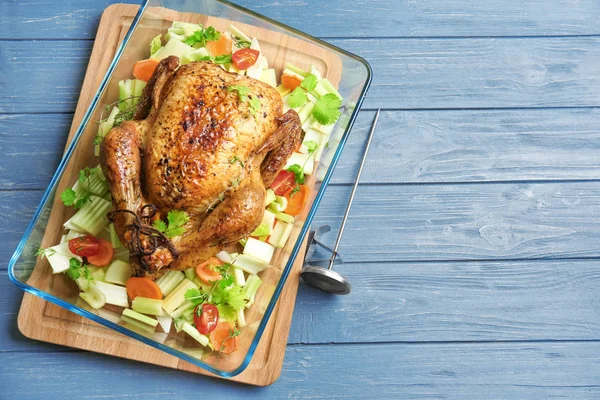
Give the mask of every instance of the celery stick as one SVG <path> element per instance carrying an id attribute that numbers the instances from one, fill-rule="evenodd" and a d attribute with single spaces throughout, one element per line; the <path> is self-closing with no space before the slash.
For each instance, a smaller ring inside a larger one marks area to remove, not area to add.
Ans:
<path id="1" fill-rule="evenodd" d="M 293 224 L 295 221 L 295 220 L 294 216 L 289 215 L 282 212 L 280 213 L 275 214 L 275 217 L 276 219 L 284 222 Z"/>
<path id="2" fill-rule="evenodd" d="M 242 286 L 244 286 L 246 281 L 243 270 L 239 268 L 234 267 L 232 268 L 233 272 L 233 275 L 235 284 Z"/>
<path id="3" fill-rule="evenodd" d="M 275 225 L 273 232 L 269 238 L 268 242 L 277 248 L 283 248 L 289 237 L 293 228 L 293 224 L 285 222 L 281 220 L 278 220 Z"/>
<path id="4" fill-rule="evenodd" d="M 178 318 L 185 315 L 192 313 L 195 307 L 194 303 L 190 301 L 186 300 L 179 307 L 169 314 L 172 318 Z"/>
<path id="5" fill-rule="evenodd" d="M 246 326 L 245 313 L 244 309 L 241 309 L 236 312 L 236 314 L 237 326 L 241 328 L 242 327 Z"/>
<path id="6" fill-rule="evenodd" d="M 116 306 L 127 307 L 129 306 L 127 294 L 125 287 L 119 286 L 112 284 L 104 282 L 95 282 L 96 287 L 105 295 L 106 299 L 106 303 L 116 305 Z"/>
<path id="7" fill-rule="evenodd" d="M 197 286 L 191 281 L 187 279 L 183 279 L 183 281 L 165 298 L 162 306 L 165 311 L 170 314 L 177 308 L 183 304 L 186 300 L 184 296 L 187 291 L 192 288 L 197 288 Z"/>
<path id="8" fill-rule="evenodd" d="M 93 308 L 98 309 L 102 308 L 106 302 L 106 298 L 103 292 L 98 289 L 96 285 L 93 282 L 88 284 L 88 287 L 86 291 L 79 293 L 79 296 L 85 301 Z"/>
<path id="9" fill-rule="evenodd" d="M 209 342 L 209 339 L 205 336 L 200 334 L 197 329 L 188 323 L 184 321 L 182 328 L 182 330 L 186 332 L 186 333 L 197 341 L 203 346 L 207 346 Z"/>
<path id="10" fill-rule="evenodd" d="M 129 249 L 125 247 L 123 247 L 119 249 L 114 250 L 113 259 L 123 261 L 128 263 L 130 254 L 129 253 Z"/>
<path id="11" fill-rule="evenodd" d="M 141 80 L 137 79 L 133 80 L 133 91 L 132 95 L 135 97 L 132 100 L 133 105 L 137 105 L 141 96 L 146 85 L 146 82 Z"/>
<path id="12" fill-rule="evenodd" d="M 238 38 L 242 40 L 242 41 L 251 42 L 251 38 L 246 35 L 242 32 L 236 27 L 234 25 L 230 24 L 227 30 L 233 37 L 237 39 Z"/>
<path id="13" fill-rule="evenodd" d="M 196 277 L 196 273 L 195 268 L 190 268 L 184 271 L 184 273 L 185 277 L 191 281 L 195 281 L 194 280 Z"/>
<path id="14" fill-rule="evenodd" d="M 165 333 L 169 333 L 173 320 L 169 315 L 157 315 L 156 317 L 160 325 Z"/>
<path id="15" fill-rule="evenodd" d="M 216 256 L 219 260 L 225 263 L 231 263 L 232 261 L 232 259 L 230 255 L 225 251 L 220 251 Z"/>
<path id="16" fill-rule="evenodd" d="M 269 84 L 271 86 L 276 88 L 277 86 L 275 69 L 270 68 L 272 69 L 265 69 L 261 71 L 260 80 L 265 83 Z"/>
<path id="17" fill-rule="evenodd" d="M 318 69 L 316 68 L 314 64 L 311 64 L 310 68 L 309 73 L 315 75 L 319 81 L 320 80 L 322 79 L 322 76 Z"/>
<path id="18" fill-rule="evenodd" d="M 251 236 L 269 236 L 272 231 L 275 219 L 275 214 L 269 210 L 265 210 L 262 221 L 259 225 L 251 234 Z"/>
<path id="19" fill-rule="evenodd" d="M 271 203 L 276 200 L 276 195 L 273 189 L 267 189 L 266 193 L 265 202 L 265 206 L 267 206 Z"/>
<path id="20" fill-rule="evenodd" d="M 266 268 L 271 267 L 262 261 L 255 258 L 249 255 L 241 254 L 234 260 L 233 265 L 234 266 L 239 268 L 250 274 L 256 274 L 260 272 Z"/>
<path id="21" fill-rule="evenodd" d="M 139 313 L 133 310 L 126 308 L 125 310 L 124 308 L 122 315 L 127 317 L 132 318 L 138 321 L 154 327 L 158 326 L 158 321 L 145 315 Z"/>
<path id="22" fill-rule="evenodd" d="M 106 270 L 105 278 L 106 282 L 113 283 L 124 286 L 126 285 L 126 281 L 131 277 L 132 273 L 130 264 L 126 262 L 119 260 L 114 260 Z"/>
<path id="23" fill-rule="evenodd" d="M 184 280 L 185 276 L 182 272 L 178 271 L 169 271 L 166 273 L 156 281 L 157 284 L 161 290 L 163 296 L 167 296 Z"/>
<path id="24" fill-rule="evenodd" d="M 298 117 L 299 116 L 302 123 L 304 123 L 308 118 L 314 107 L 314 102 L 309 101 L 302 107 L 298 113 Z"/>
<path id="25" fill-rule="evenodd" d="M 153 327 L 147 324 L 143 323 L 125 315 L 121 315 L 121 320 L 126 323 L 125 325 L 129 328 L 138 329 L 144 332 L 149 333 L 154 333 L 155 331 L 155 327 Z"/>
<path id="26" fill-rule="evenodd" d="M 162 308 L 163 300 L 154 299 L 137 296 L 132 302 L 132 309 L 139 313 L 152 315 L 157 316 L 159 315 L 164 316 L 165 314 Z"/>
<path id="27" fill-rule="evenodd" d="M 96 237 L 108 223 L 107 219 L 105 217 L 112 207 L 112 203 L 99 197 L 91 195 L 90 197 L 90 201 L 86 202 L 78 212 L 64 224 L 66 228 L 73 227 L 80 231 L 84 231 Z"/>
<path id="28" fill-rule="evenodd" d="M 308 71 L 303 70 L 296 66 L 290 63 L 286 63 L 286 67 L 285 70 L 287 70 L 291 71 L 295 74 L 299 75 L 302 79 L 303 78 L 309 75 L 310 72 Z"/>
<path id="29" fill-rule="evenodd" d="M 150 57 L 154 59 L 161 60 L 170 56 L 176 56 L 181 59 L 184 55 L 184 54 L 189 53 L 194 50 L 192 47 L 174 38 L 170 38 L 164 46 Z"/>
<path id="30" fill-rule="evenodd" d="M 68 270 L 70 265 L 70 261 L 71 257 L 70 256 L 66 256 L 57 252 L 52 252 L 47 249 L 46 252 L 46 257 L 52 269 L 53 274 L 56 274 L 64 272 Z"/>
<path id="31" fill-rule="evenodd" d="M 207 292 L 211 289 L 212 285 L 208 284 L 207 284 L 202 281 L 196 276 L 196 277 L 193 281 L 194 284 L 203 292 Z"/>
<path id="32" fill-rule="evenodd" d="M 314 157 L 311 155 L 299 153 L 294 152 L 289 158 L 285 165 L 284 169 L 288 169 L 291 165 L 297 164 L 304 167 L 304 175 L 311 175 L 314 170 Z"/>
<path id="33" fill-rule="evenodd" d="M 88 268 L 90 271 L 92 278 L 96 281 L 105 281 L 105 276 L 106 272 L 104 268 L 95 267 L 93 266 L 89 266 Z"/>
<path id="34" fill-rule="evenodd" d="M 286 96 L 291 93 L 291 89 L 286 88 L 284 85 L 281 84 L 276 87 L 277 90 L 280 94 L 282 98 Z"/>
<path id="35" fill-rule="evenodd" d="M 110 223 L 108 227 L 110 236 L 110 241 L 113 248 L 114 249 L 120 248 L 121 247 L 121 243 L 116 232 L 115 228 L 113 223 Z"/>
<path id="36" fill-rule="evenodd" d="M 319 83 L 327 90 L 327 93 L 330 93 L 335 95 L 341 100 L 343 100 L 343 98 L 340 94 L 331 83 L 327 78 L 323 78 Z"/>
<path id="37" fill-rule="evenodd" d="M 207 50 L 203 47 L 204 48 L 194 49 L 185 53 L 181 58 L 181 65 L 185 65 L 190 63 L 194 61 L 205 60 L 209 60 L 210 56 Z"/>
<path id="38" fill-rule="evenodd" d="M 268 265 L 271 261 L 274 251 L 274 247 L 267 243 L 265 243 L 253 238 L 248 238 L 246 245 L 243 252 L 244 255 L 251 256 L 260 261 Z"/>
<path id="39" fill-rule="evenodd" d="M 91 193 L 95 195 L 100 197 L 104 197 L 109 191 L 108 185 L 107 185 L 106 181 L 101 179 L 99 175 L 95 172 L 92 172 L 89 177 L 88 188 Z"/>
<path id="40" fill-rule="evenodd" d="M 276 200 L 272 202 L 269 206 L 269 210 L 274 213 L 279 213 L 283 212 L 287 208 L 288 202 L 287 198 L 283 196 L 276 196 Z"/>
<path id="41" fill-rule="evenodd" d="M 246 281 L 246 283 L 244 286 L 244 291 L 245 291 L 248 298 L 249 299 L 248 306 L 252 304 L 254 302 L 256 294 L 258 290 L 262 283 L 262 280 L 256 275 L 250 275 Z"/>

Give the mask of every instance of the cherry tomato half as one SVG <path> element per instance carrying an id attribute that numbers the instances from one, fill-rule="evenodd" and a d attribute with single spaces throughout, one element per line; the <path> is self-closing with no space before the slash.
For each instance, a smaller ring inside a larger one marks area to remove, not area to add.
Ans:
<path id="1" fill-rule="evenodd" d="M 92 236 L 87 235 L 71 239 L 68 243 L 68 247 L 71 253 L 81 257 L 88 257 L 96 255 L 99 251 L 99 240 Z"/>
<path id="2" fill-rule="evenodd" d="M 110 242 L 102 239 L 96 239 L 99 245 L 97 253 L 93 255 L 87 257 L 87 262 L 95 266 L 99 266 L 101 267 L 109 265 L 113 256 L 114 252 L 113 248 Z"/>
<path id="3" fill-rule="evenodd" d="M 287 192 L 296 186 L 295 183 L 295 178 L 294 173 L 290 172 L 291 171 L 282 170 L 275 179 L 271 185 L 271 189 L 275 192 L 275 194 L 279 196 L 283 196 Z"/>
<path id="4" fill-rule="evenodd" d="M 207 334 L 211 332 L 216 328 L 218 323 L 219 313 L 217 307 L 211 304 L 206 303 L 195 307 L 193 316 L 196 329 L 202 334 Z"/>
<path id="5" fill-rule="evenodd" d="M 248 48 L 244 48 L 237 51 L 232 55 L 232 61 L 237 68 L 241 70 L 245 70 L 255 64 L 258 59 L 260 52 L 256 50 Z"/>

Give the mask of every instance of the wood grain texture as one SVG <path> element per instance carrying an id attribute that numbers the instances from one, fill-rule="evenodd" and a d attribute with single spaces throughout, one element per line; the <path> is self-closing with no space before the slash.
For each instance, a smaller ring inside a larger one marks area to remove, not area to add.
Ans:
<path id="1" fill-rule="evenodd" d="M 200 395 L 212 399 L 280 399 L 284 398 L 297 399 L 367 398 L 388 399 L 418 398 L 437 399 L 460 399 L 571 398 L 592 399 L 600 396 L 600 343 L 490 343 L 474 344 L 432 344 L 412 345 L 396 344 L 301 346 L 289 347 L 284 365 L 284 372 L 277 384 L 267 388 L 247 387 L 190 374 L 103 356 L 77 353 L 59 353 L 39 354 L 34 357 L 26 353 L 0 353 L 0 380 L 11 383 L 3 390 L 7 398 L 38 399 L 40 393 L 60 393 L 60 399 L 138 398 L 151 399 L 188 399 Z M 73 365 L 77 366 L 77 379 L 73 379 Z"/>
<path id="2" fill-rule="evenodd" d="M 542 110 L 393 111 L 382 112 L 361 183 L 417 183 L 509 181 L 576 179 L 600 179 L 599 153 L 600 145 L 600 112 L 596 109 L 577 109 Z M 72 115 L 68 114 L 37 115 L 33 114 L 0 115 L 0 147 L 5 151 L 0 160 L 0 190 L 15 189 L 45 189 L 60 160 Z M 356 174 L 357 160 L 361 156 L 374 114 L 368 110 L 360 113 L 332 179 L 333 184 L 347 184 L 352 182 Z"/>
<path id="3" fill-rule="evenodd" d="M 583 35 L 600 34 L 600 26 L 596 17 L 600 10 L 597 2 L 590 0 L 582 0 L 575 3 L 565 0 L 549 2 L 542 0 L 505 0 L 448 2 L 443 0 L 427 1 L 407 1 L 381 0 L 376 3 L 366 0 L 345 0 L 330 2 L 315 0 L 293 1 L 237 0 L 236 3 L 316 36 L 329 37 L 389 37 L 398 36 L 411 37 L 565 35 Z M 0 39 L 30 38 L 93 39 L 102 10 L 108 5 L 121 2 L 117 0 L 88 1 L 82 0 L 69 0 L 57 2 L 50 0 L 32 0 L 25 2 L 10 0 L 0 3 Z M 126 3 L 140 3 L 135 1 L 122 1 Z"/>
<path id="4" fill-rule="evenodd" d="M 377 186 L 369 185 L 361 187 L 358 191 L 340 249 L 347 262 L 462 260 L 488 260 L 544 258 L 600 257 L 600 234 L 595 217 L 600 209 L 600 182 L 564 182 L 560 183 L 526 184 L 410 185 L 398 187 L 390 185 Z M 0 219 L 7 223 L 0 227 L 0 233 L 8 238 L 6 245 L 0 248 L 0 259 L 4 268 L 30 218 L 41 195 L 39 191 L 1 191 Z M 339 225 L 350 190 L 348 186 L 333 186 L 328 189 L 315 217 L 314 226 L 329 224 L 334 227 Z M 335 232 L 323 239 L 332 244 Z"/>
<path id="5" fill-rule="evenodd" d="M 594 107 L 600 104 L 600 37 L 571 37 L 564 38 L 502 39 L 426 39 L 417 41 L 410 39 L 334 39 L 331 43 L 365 57 L 373 66 L 374 78 L 363 108 L 412 109 L 441 109 L 545 107 Z M 0 41 L 0 82 L 4 94 L 0 99 L 0 113 L 72 112 L 77 101 L 83 75 L 81 71 L 87 66 L 91 42 L 83 41 L 4 41 Z"/>
<path id="6" fill-rule="evenodd" d="M 439 342 L 541 340 L 600 340 L 600 311 L 597 306 L 598 288 L 600 281 L 600 261 L 553 261 L 513 262 L 393 263 L 346 264 L 335 268 L 353 283 L 352 296 L 337 297 L 325 294 L 300 284 L 288 344 L 360 343 L 377 342 Z M 56 351 L 63 348 L 46 345 L 31 347 L 31 342 L 18 332 L 15 322 L 22 294 L 6 279 L 6 271 L 0 273 L 0 292 L 5 294 L 0 300 L 0 306 L 4 312 L 0 314 L 0 351 Z"/>

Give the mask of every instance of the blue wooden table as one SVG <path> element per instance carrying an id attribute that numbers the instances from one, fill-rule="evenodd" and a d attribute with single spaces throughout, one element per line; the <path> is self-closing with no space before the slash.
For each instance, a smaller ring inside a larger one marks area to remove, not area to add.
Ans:
<path id="1" fill-rule="evenodd" d="M 16 318 L 22 294 L 7 280 L 6 265 L 60 159 L 101 12 L 110 0 L 3 0 L 0 4 L 0 236 L 0 398 L 54 399 L 103 398 L 188 399 L 198 395 L 208 399 L 355 398 L 600 398 L 600 110 L 600 5 L 596 0 L 564 1 L 529 0 L 445 1 L 441 0 L 239 1 L 243 5 L 364 56 L 374 68 L 374 81 L 316 222 L 338 224 L 345 207 L 338 198 L 348 195 L 358 159 L 376 108 L 384 109 L 341 248 L 346 263 L 338 269 L 354 283 L 351 296 L 333 298 L 300 286 L 282 377 L 270 388 L 256 388 L 27 340 L 17 331 Z"/>

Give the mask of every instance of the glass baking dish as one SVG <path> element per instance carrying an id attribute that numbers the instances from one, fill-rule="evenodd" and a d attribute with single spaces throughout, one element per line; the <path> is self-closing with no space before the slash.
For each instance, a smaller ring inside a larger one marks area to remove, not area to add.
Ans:
<path id="1" fill-rule="evenodd" d="M 303 241 L 341 153 L 371 80 L 371 68 L 364 59 L 299 31 L 226 1 L 172 0 L 144 0 L 136 14 L 117 22 L 121 44 L 116 47 L 116 53 L 89 106 L 34 215 L 9 263 L 9 278 L 21 289 L 98 323 L 168 353 L 225 378 L 236 376 L 247 367 L 254 353 L 296 258 L 302 247 Z M 63 223 L 74 213 L 62 204 L 59 194 L 76 180 L 76 174 L 83 167 L 97 165 L 98 159 L 93 157 L 93 142 L 98 128 L 96 122 L 107 105 L 118 99 L 118 80 L 131 79 L 131 70 L 135 61 L 146 58 L 150 41 L 159 33 L 164 33 L 174 20 L 200 23 L 223 30 L 231 23 L 249 35 L 257 38 L 265 55 L 279 76 L 287 61 L 306 69 L 312 64 L 336 86 L 343 99 L 342 114 L 330 135 L 328 146 L 307 181 L 313 188 L 309 204 L 296 219 L 291 237 L 284 248 L 278 250 L 273 259 L 273 266 L 260 273 L 264 282 L 256 296 L 256 304 L 246 312 L 248 326 L 241 331 L 238 350 L 228 356 L 205 355 L 190 345 L 190 341 L 180 334 L 160 332 L 149 333 L 120 323 L 120 310 L 105 307 L 95 311 L 79 298 L 77 286 L 63 274 L 53 275 L 47 261 L 36 256 L 37 249 L 59 243 L 63 230 Z"/>

